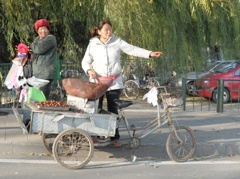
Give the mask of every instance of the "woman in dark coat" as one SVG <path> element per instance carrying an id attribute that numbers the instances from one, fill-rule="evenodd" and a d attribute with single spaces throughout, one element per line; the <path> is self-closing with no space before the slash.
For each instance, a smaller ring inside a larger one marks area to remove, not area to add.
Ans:
<path id="1" fill-rule="evenodd" d="M 50 81 L 48 84 L 40 88 L 43 92 L 47 100 L 49 98 L 51 83 L 55 78 L 56 76 L 56 68 L 57 48 L 57 42 L 55 36 L 49 34 L 50 25 L 48 21 L 45 19 L 41 19 L 35 22 L 35 29 L 38 34 L 38 37 L 36 37 L 30 47 L 31 47 L 33 53 L 32 58 L 32 75 L 36 77 L 37 78 L 48 80 Z"/>

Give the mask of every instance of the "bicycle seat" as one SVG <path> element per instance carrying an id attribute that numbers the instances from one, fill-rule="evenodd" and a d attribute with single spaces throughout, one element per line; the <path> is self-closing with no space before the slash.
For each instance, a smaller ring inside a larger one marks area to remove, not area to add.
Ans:
<path id="1" fill-rule="evenodd" d="M 127 107 L 133 104 L 132 101 L 122 100 L 117 99 L 113 101 L 117 104 L 118 108 L 121 108 L 119 109 Z"/>

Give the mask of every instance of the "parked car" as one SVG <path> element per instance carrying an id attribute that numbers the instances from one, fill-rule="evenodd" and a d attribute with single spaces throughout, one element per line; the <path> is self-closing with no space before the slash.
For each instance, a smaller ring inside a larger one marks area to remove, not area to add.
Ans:
<path id="1" fill-rule="evenodd" d="M 235 61 L 227 65 L 220 65 L 219 67 L 215 68 L 214 72 L 209 73 L 204 75 L 197 79 L 195 85 L 198 97 L 199 96 L 204 97 L 204 98 L 213 100 L 215 103 L 217 100 L 217 95 L 218 81 L 221 79 L 225 80 L 224 81 L 223 102 L 226 103 L 231 99 L 234 100 L 239 99 L 240 95 L 240 61 Z"/>
<path id="2" fill-rule="evenodd" d="M 224 60 L 220 61 L 216 61 L 211 64 L 207 69 L 208 70 L 199 73 L 195 72 L 190 72 L 185 75 L 181 75 L 183 76 L 179 79 L 178 80 L 178 86 L 182 87 L 182 79 L 183 77 L 186 78 L 186 94 L 190 96 L 192 96 L 196 95 L 194 88 L 194 85 L 197 78 L 200 78 L 205 75 L 210 73 L 214 73 L 215 71 L 216 70 L 223 67 L 236 61 L 237 60 Z"/>

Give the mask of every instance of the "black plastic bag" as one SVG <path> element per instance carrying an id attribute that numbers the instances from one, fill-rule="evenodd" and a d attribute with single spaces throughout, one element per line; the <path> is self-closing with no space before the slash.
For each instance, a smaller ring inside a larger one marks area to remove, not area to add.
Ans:
<path id="1" fill-rule="evenodd" d="M 25 64 L 24 63 L 23 70 L 23 76 L 27 79 L 31 77 L 32 77 L 33 73 L 32 72 L 32 60 L 30 59 L 29 58 Z"/>

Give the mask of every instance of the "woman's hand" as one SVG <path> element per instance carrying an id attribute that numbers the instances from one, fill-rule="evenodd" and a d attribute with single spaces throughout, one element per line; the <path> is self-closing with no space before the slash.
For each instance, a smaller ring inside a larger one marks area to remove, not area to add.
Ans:
<path id="1" fill-rule="evenodd" d="M 150 55 L 150 57 L 158 57 L 162 54 L 164 53 L 161 52 L 151 52 Z"/>
<path id="2" fill-rule="evenodd" d="M 97 75 L 96 74 L 93 70 L 89 69 L 87 72 L 90 77 L 94 79 L 96 79 Z"/>

